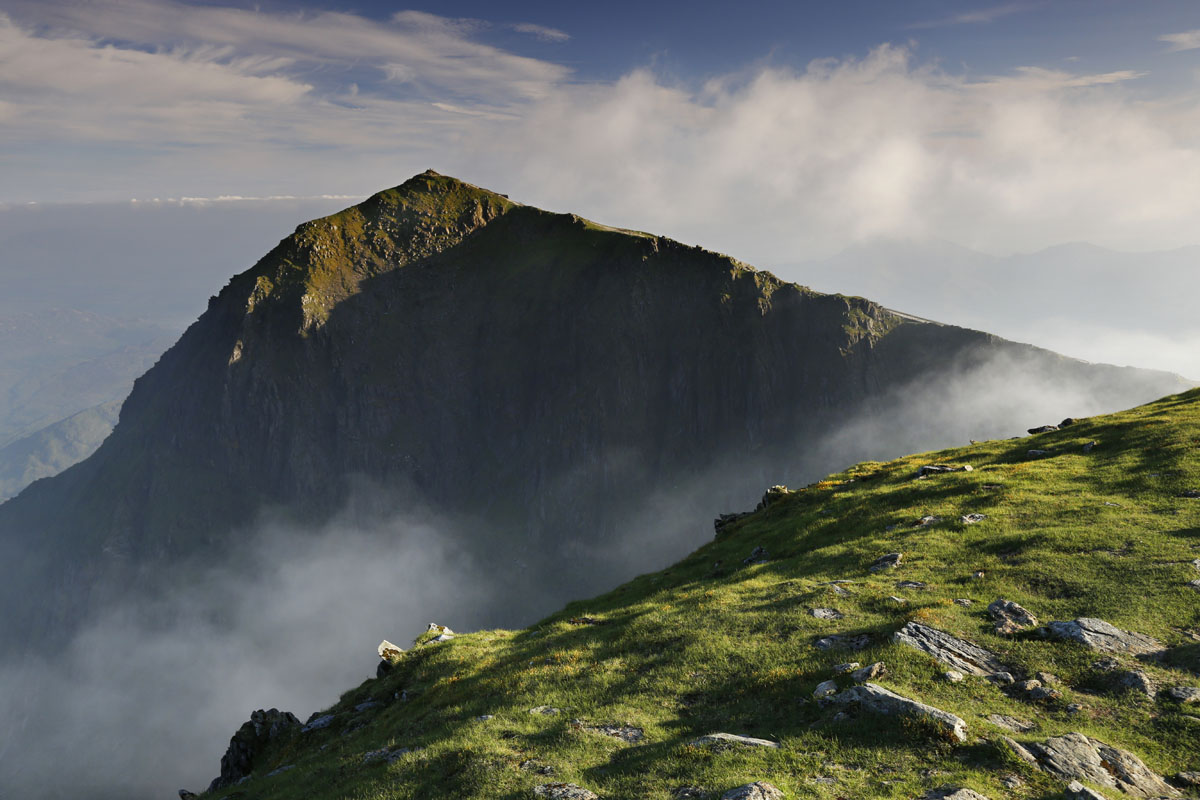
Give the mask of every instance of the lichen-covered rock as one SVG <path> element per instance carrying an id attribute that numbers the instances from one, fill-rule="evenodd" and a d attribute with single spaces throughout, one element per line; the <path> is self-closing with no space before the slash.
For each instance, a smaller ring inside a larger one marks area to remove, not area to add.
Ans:
<path id="1" fill-rule="evenodd" d="M 838 688 L 836 681 L 831 680 L 827 680 L 818 684 L 813 693 L 813 697 L 817 699 L 821 699 L 829 696 L 837 692 Z"/>
<path id="2" fill-rule="evenodd" d="M 1141 797 L 1179 797 L 1180 793 L 1147 767 L 1141 760 L 1131 753 L 1109 745 L 1076 732 L 1048 739 L 1045 743 L 1028 745 L 1027 750 L 1033 757 L 1038 767 L 1065 780 L 1081 779 Z"/>
<path id="3" fill-rule="evenodd" d="M 1029 611 L 1015 602 L 1001 598 L 996 600 L 988 606 L 987 611 L 995 622 L 995 632 L 1004 635 L 1010 635 L 1039 625 L 1037 618 Z"/>
<path id="4" fill-rule="evenodd" d="M 836 609 L 820 607 L 808 609 L 810 615 L 819 619 L 832 620 L 842 619 L 845 615 Z"/>
<path id="5" fill-rule="evenodd" d="M 834 702 L 849 705 L 857 705 L 860 709 L 881 714 L 917 717 L 930 721 L 942 730 L 944 734 L 955 741 L 962 742 L 966 740 L 967 727 L 965 721 L 953 714 L 902 696 L 875 684 L 866 683 L 846 689 L 831 698 Z"/>
<path id="6" fill-rule="evenodd" d="M 782 745 L 773 741 L 751 737 L 720 732 L 704 735 L 688 743 L 698 747 L 711 747 L 717 749 L 726 749 L 733 746 L 764 747 L 778 750 Z"/>
<path id="7" fill-rule="evenodd" d="M 270 742 L 297 731 L 301 726 L 299 719 L 294 714 L 273 709 L 267 710 L 258 709 L 252 713 L 249 720 L 241 726 L 231 739 L 226 752 L 222 757 L 220 775 L 211 782 L 208 791 L 213 791 L 230 786 L 253 772 L 256 759 Z"/>
<path id="8" fill-rule="evenodd" d="M 1047 630 L 1051 636 L 1078 642 L 1094 650 L 1103 652 L 1126 653 L 1133 655 L 1159 655 L 1166 649 L 1160 642 L 1146 635 L 1122 630 L 1103 620 L 1082 617 L 1069 621 L 1052 621 L 1047 626 Z"/>
<path id="9" fill-rule="evenodd" d="M 857 683 L 863 683 L 873 680 L 886 674 L 886 667 L 884 662 L 875 662 L 867 666 L 851 671 L 851 678 Z"/>
<path id="10" fill-rule="evenodd" d="M 916 478 L 924 478 L 934 475 L 958 472 L 969 472 L 973 471 L 973 466 L 965 464 L 960 465 L 938 464 L 920 466 Z"/>
<path id="11" fill-rule="evenodd" d="M 1065 794 L 1071 800 L 1108 800 L 1105 796 L 1077 781 L 1072 781 L 1067 785 Z"/>
<path id="12" fill-rule="evenodd" d="M 781 790 L 769 783 L 761 781 L 756 782 L 736 787 L 727 791 L 721 796 L 721 800 L 783 800 L 784 796 Z"/>
<path id="13" fill-rule="evenodd" d="M 1182 703 L 1200 703 L 1200 687 L 1175 686 L 1167 690 L 1166 693 L 1170 698 Z"/>
<path id="14" fill-rule="evenodd" d="M 971 789 L 962 787 L 944 787 L 928 791 L 922 796 L 921 800 L 990 800 L 985 796 L 980 794 Z"/>
<path id="15" fill-rule="evenodd" d="M 377 652 L 381 660 L 394 661 L 403 656 L 404 650 L 400 647 L 385 639 L 377 646 Z"/>
<path id="16" fill-rule="evenodd" d="M 997 714 L 992 714 L 987 716 L 988 721 L 997 726 L 1015 732 L 1028 732 L 1036 727 L 1033 723 L 1010 716 Z"/>
<path id="17" fill-rule="evenodd" d="M 995 654 L 976 645 L 920 623 L 910 621 L 893 635 L 893 641 L 923 651 L 938 660 L 962 672 L 979 676 L 988 675 L 1006 670 Z"/>

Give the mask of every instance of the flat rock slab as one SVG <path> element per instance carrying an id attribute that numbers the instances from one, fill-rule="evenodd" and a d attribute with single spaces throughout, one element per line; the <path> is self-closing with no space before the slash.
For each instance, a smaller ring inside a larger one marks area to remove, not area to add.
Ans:
<path id="1" fill-rule="evenodd" d="M 868 634 L 850 635 L 835 634 L 827 637 L 822 637 L 814 642 L 814 646 L 821 650 L 845 649 L 854 650 L 860 650 L 866 648 L 870 643 L 870 638 Z"/>
<path id="2" fill-rule="evenodd" d="M 736 787 L 727 791 L 721 796 L 721 800 L 783 800 L 784 796 L 783 792 L 771 784 L 761 781 L 756 782 Z"/>
<path id="3" fill-rule="evenodd" d="M 996 600 L 988 606 L 987 611 L 994 621 L 996 633 L 1010 635 L 1035 626 L 1039 624 L 1037 618 L 1029 611 L 1015 602 L 1001 598 Z"/>
<path id="4" fill-rule="evenodd" d="M 845 615 L 836 609 L 828 608 L 813 608 L 808 610 L 810 615 L 819 619 L 833 620 L 842 619 Z"/>
<path id="5" fill-rule="evenodd" d="M 1051 636 L 1076 641 L 1094 650 L 1103 652 L 1126 653 L 1133 655 L 1159 655 L 1165 651 L 1164 645 L 1151 637 L 1138 633 L 1122 630 L 1102 620 L 1093 618 L 1078 618 L 1071 621 L 1052 621 L 1046 626 Z"/>
<path id="6" fill-rule="evenodd" d="M 1077 781 L 1071 781 L 1066 788 L 1066 796 L 1071 800 L 1108 800 L 1105 796 Z"/>
<path id="7" fill-rule="evenodd" d="M 568 783 L 550 783 L 536 786 L 533 791 L 535 796 L 552 800 L 600 800 L 598 795 L 577 785 Z"/>
<path id="8" fill-rule="evenodd" d="M 893 641 L 909 646 L 927 653 L 936 659 L 962 672 L 979 676 L 984 676 L 1007 670 L 995 654 L 976 645 L 920 623 L 910 621 L 893 635 Z"/>
<path id="9" fill-rule="evenodd" d="M 1147 767 L 1133 754 L 1078 733 L 1074 732 L 1048 739 L 1045 743 L 1027 745 L 1027 750 L 1035 759 L 1038 767 L 1065 780 L 1081 779 L 1140 797 L 1180 797 L 1180 793 Z"/>
<path id="10" fill-rule="evenodd" d="M 878 557 L 869 568 L 869 572 L 873 573 L 889 569 L 893 569 L 899 567 L 902 562 L 902 553 L 898 552 L 894 552 Z"/>
<path id="11" fill-rule="evenodd" d="M 561 713 L 561 709 L 555 707 L 545 706 L 535 706 L 537 707 L 530 708 L 528 713 L 532 714 L 547 715 L 545 716 L 557 715 Z"/>
<path id="12" fill-rule="evenodd" d="M 973 471 L 973 466 L 965 464 L 960 465 L 938 464 L 920 466 L 915 478 L 925 478 L 929 476 L 949 473 L 962 472 L 969 472 Z"/>
<path id="13" fill-rule="evenodd" d="M 778 743 L 773 741 L 740 735 L 719 732 L 706 735 L 689 742 L 691 746 L 706 747 L 713 747 L 719 749 L 725 749 L 735 746 L 762 747 L 778 749 L 782 746 Z"/>
<path id="14" fill-rule="evenodd" d="M 988 721 L 997 726 L 1013 732 L 1021 733 L 1031 731 L 1036 727 L 1034 723 L 1010 716 L 997 714 L 992 714 L 985 717 Z"/>
<path id="15" fill-rule="evenodd" d="M 967 728 L 964 720 L 950 713 L 902 696 L 872 683 L 867 683 L 846 689 L 830 699 L 841 704 L 857 704 L 861 709 L 880 714 L 917 717 L 930 720 L 945 732 L 947 736 L 959 742 L 965 741 Z"/>

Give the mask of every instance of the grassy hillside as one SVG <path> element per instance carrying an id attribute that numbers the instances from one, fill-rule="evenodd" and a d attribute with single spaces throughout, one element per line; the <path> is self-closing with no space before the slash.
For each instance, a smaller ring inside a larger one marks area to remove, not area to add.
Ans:
<path id="1" fill-rule="evenodd" d="M 715 540 L 668 570 L 640 577 L 602 596 L 574 604 L 528 629 L 483 631 L 413 648 L 382 678 L 368 680 L 342 697 L 327 728 L 281 733 L 255 761 L 253 778 L 209 796 L 250 798 L 531 798 L 534 787 L 550 782 L 572 782 L 608 798 L 672 798 L 680 787 L 697 787 L 714 796 L 748 781 L 767 780 L 790 797 L 910 798 L 937 785 L 969 786 L 992 798 L 1060 798 L 1065 783 L 1023 763 L 1000 740 L 1002 734 L 1029 743 L 1074 730 L 1134 753 L 1161 775 L 1200 770 L 1200 708 L 1167 697 L 1167 687 L 1200 685 L 1200 587 L 1200 500 L 1182 496 L 1200 487 L 1200 396 L 1200 389 L 1115 415 L 1086 419 L 1054 432 L 857 466 L 780 499 L 724 528 Z M 1154 701 L 1094 665 L 1107 655 L 1030 631 L 1004 636 L 995 633 L 985 608 L 998 597 L 1018 602 L 1045 623 L 1090 616 L 1157 638 L 1169 648 L 1160 660 L 1116 656 L 1124 668 L 1143 671 L 1161 687 Z M 843 690 L 854 682 L 833 667 L 846 661 L 887 665 L 875 683 L 963 718 L 969 741 L 957 745 L 923 722 L 825 706 L 813 699 L 814 687 L 832 677 Z M 952 683 L 945 664 L 891 640 L 891 634 L 912 619 L 991 649 L 1020 681 L 1046 671 L 1061 696 L 1041 700 L 975 675 Z M 690 742 L 715 731 L 772 739 L 783 747 L 710 748 Z M 865 650 L 822 649 L 814 643 L 832 634 L 867 635 Z M 914 479 L 919 467 L 932 463 L 972 465 L 973 470 Z M 1033 722 L 1033 730 L 1015 734 L 984 719 L 993 713 Z M 870 572 L 877 557 L 902 552 L 900 567 Z M 763 563 L 743 563 L 758 547 L 768 552 Z M 842 619 L 818 619 L 817 608 L 836 609 Z M 927 588 L 897 588 L 900 581 L 923 581 Z M 987 516 L 973 525 L 959 521 L 967 513 Z M 530 713 L 547 705 L 561 713 Z M 913 524 L 931 515 L 941 522 Z"/>

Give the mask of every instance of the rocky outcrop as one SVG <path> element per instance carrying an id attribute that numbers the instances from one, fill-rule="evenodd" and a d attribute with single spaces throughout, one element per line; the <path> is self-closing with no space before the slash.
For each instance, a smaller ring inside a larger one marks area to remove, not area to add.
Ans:
<path id="1" fill-rule="evenodd" d="M 913 621 L 908 623 L 893 635 L 893 641 L 917 649 L 954 668 L 968 674 L 983 676 L 1005 671 L 1005 667 L 995 654 L 970 642 L 958 638 L 937 629 Z"/>
<path id="2" fill-rule="evenodd" d="M 550 783 L 537 786 L 533 789 L 534 796 L 551 800 L 599 800 L 599 796 L 593 792 L 577 785 L 568 783 Z"/>
<path id="3" fill-rule="evenodd" d="M 865 683 L 840 692 L 829 699 L 835 703 L 856 707 L 863 710 L 884 715 L 910 716 L 926 720 L 932 723 L 947 737 L 960 743 L 967 740 L 967 727 L 965 721 L 953 714 L 902 696 L 875 684 Z"/>
<path id="4" fill-rule="evenodd" d="M 1018 755 L 1043 770 L 1066 780 L 1082 779 L 1140 797 L 1179 797 L 1180 793 L 1152 771 L 1134 754 L 1106 744 L 1080 733 L 1075 732 L 1048 739 L 1045 743 L 1019 744 L 1010 739 L 1004 739 Z"/>
<path id="5" fill-rule="evenodd" d="M 1135 655 L 1157 656 L 1165 651 L 1164 645 L 1151 637 L 1138 633 L 1122 630 L 1102 620 L 1093 618 L 1078 618 L 1071 621 L 1053 621 L 1047 624 L 1047 632 L 1054 637 L 1075 641 L 1097 651 Z"/>
<path id="6" fill-rule="evenodd" d="M 230 786 L 250 775 L 256 767 L 256 760 L 266 747 L 279 739 L 297 732 L 301 728 L 300 721 L 293 714 L 275 709 L 265 710 L 260 709 L 252 713 L 250 718 L 233 736 L 220 764 L 220 774 L 208 787 L 209 792 Z"/>

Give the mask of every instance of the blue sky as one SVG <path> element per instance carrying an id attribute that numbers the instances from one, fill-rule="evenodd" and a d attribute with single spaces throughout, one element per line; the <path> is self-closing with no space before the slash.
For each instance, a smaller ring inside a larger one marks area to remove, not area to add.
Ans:
<path id="1" fill-rule="evenodd" d="M 2 0 L 0 18 L 0 203 L 370 194 L 429 166 L 534 203 L 706 244 L 763 263 L 820 257 L 875 238 L 945 239 L 996 254 L 1082 240 L 1135 251 L 1200 244 L 1200 136 L 1200 4 L 1189 2 L 974 2 L 704 3 L 294 3 L 217 0 Z"/>

